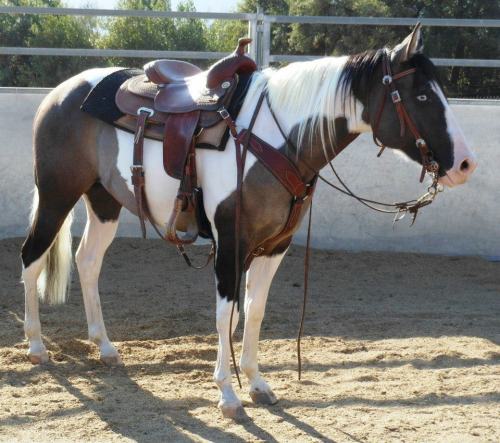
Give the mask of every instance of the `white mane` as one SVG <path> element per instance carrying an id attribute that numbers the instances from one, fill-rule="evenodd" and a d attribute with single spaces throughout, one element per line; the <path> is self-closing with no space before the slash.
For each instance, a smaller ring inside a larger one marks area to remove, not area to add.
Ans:
<path id="1" fill-rule="evenodd" d="M 354 100 L 352 97 L 341 97 L 344 91 L 338 87 L 341 73 L 348 57 L 327 57 L 311 61 L 293 63 L 281 69 L 266 69 L 254 80 L 249 94 L 258 94 L 261 89 L 267 87 L 271 106 L 278 117 L 287 135 L 294 125 L 299 124 L 297 146 L 302 147 L 308 143 L 303 144 L 307 124 L 312 122 L 312 131 L 309 131 L 309 135 L 312 139 L 313 134 L 319 132 L 325 153 L 335 147 L 335 131 L 334 122 L 336 117 L 346 115 L 345 104 L 347 104 L 349 111 L 353 109 L 352 105 Z"/>

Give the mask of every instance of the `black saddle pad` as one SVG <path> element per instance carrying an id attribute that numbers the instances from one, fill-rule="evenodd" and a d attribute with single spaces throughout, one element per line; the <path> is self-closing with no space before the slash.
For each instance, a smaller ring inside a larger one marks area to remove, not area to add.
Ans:
<path id="1" fill-rule="evenodd" d="M 125 115 L 117 108 L 115 101 L 116 92 L 123 83 L 130 78 L 145 73 L 139 69 L 125 68 L 114 72 L 105 77 L 93 87 L 81 105 L 80 109 L 94 117 L 110 124 Z"/>

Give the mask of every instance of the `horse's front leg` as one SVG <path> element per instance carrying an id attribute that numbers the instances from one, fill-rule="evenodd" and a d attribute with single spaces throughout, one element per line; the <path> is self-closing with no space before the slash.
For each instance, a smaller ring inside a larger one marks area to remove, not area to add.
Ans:
<path id="1" fill-rule="evenodd" d="M 225 297 L 217 290 L 217 306 L 216 323 L 219 338 L 217 360 L 214 372 L 214 379 L 220 391 L 220 396 L 218 406 L 224 417 L 236 419 L 242 418 L 245 414 L 240 400 L 233 389 L 231 367 L 231 355 L 229 337 L 229 333 L 231 318 L 231 311 L 233 308 L 233 302 Z M 239 313 L 238 308 L 238 304 L 234 302 L 234 309 L 232 322 L 231 335 L 233 334 L 238 322 Z M 218 280 L 218 287 L 220 283 Z"/>
<path id="2" fill-rule="evenodd" d="M 217 360 L 214 372 L 214 380 L 220 391 L 220 396 L 218 406 L 224 417 L 236 419 L 244 418 L 245 414 L 240 400 L 234 391 L 232 383 L 231 364 L 230 333 L 232 337 L 237 325 L 239 314 L 239 305 L 238 300 L 234 300 L 236 284 L 236 279 L 241 280 L 243 262 L 240 259 L 239 268 L 236 270 L 234 241 L 235 237 L 233 228 L 234 222 L 229 218 L 224 218 L 220 220 L 216 218 L 215 228 L 214 232 L 217 244 L 216 251 L 215 264 L 217 309 L 216 314 L 216 325 L 219 339 L 218 346 Z M 240 244 L 240 257 L 245 255 L 243 249 L 243 242 Z M 230 332 L 231 314 L 233 309 L 231 328 Z"/>
<path id="3" fill-rule="evenodd" d="M 269 290 L 272 280 L 278 267 L 282 260 L 284 253 L 270 257 L 258 257 L 254 259 L 247 273 L 246 286 L 245 303 L 244 307 L 245 313 L 245 319 L 243 343 L 243 349 L 240 361 L 241 370 L 245 373 L 249 380 L 250 384 L 250 396 L 255 403 L 266 404 L 275 404 L 278 400 L 267 383 L 261 375 L 258 366 L 258 344 L 261 324 L 264 316 L 266 303 Z"/>

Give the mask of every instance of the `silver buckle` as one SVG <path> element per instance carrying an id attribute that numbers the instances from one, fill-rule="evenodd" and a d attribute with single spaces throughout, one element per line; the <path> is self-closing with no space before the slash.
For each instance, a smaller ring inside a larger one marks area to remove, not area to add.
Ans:
<path id="1" fill-rule="evenodd" d="M 226 108 L 222 107 L 217 111 L 221 116 L 224 119 L 226 119 L 230 117 L 230 115 Z"/>
<path id="2" fill-rule="evenodd" d="M 144 112 L 149 114 L 149 117 L 152 117 L 154 115 L 155 111 L 152 109 L 145 107 L 140 107 L 137 111 L 137 115 L 140 115 Z"/>
<path id="3" fill-rule="evenodd" d="M 384 75 L 382 79 L 382 83 L 387 86 L 387 85 L 391 84 L 393 80 L 391 75 Z"/>
<path id="4" fill-rule="evenodd" d="M 136 171 L 143 172 L 143 165 L 133 165 L 129 167 L 132 174 L 136 172 Z"/>
<path id="5" fill-rule="evenodd" d="M 420 147 L 425 146 L 426 146 L 426 141 L 421 138 L 420 138 L 415 141 L 416 147 L 420 149 Z"/>
<path id="6" fill-rule="evenodd" d="M 398 90 L 395 90 L 391 92 L 391 98 L 393 103 L 396 103 L 401 102 L 401 97 Z"/>

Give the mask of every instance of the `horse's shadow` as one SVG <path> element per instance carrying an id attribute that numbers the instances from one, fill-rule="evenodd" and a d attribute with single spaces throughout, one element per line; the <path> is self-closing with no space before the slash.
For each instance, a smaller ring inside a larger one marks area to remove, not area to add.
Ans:
<path id="1" fill-rule="evenodd" d="M 144 370 L 156 374 L 169 369 L 162 364 L 132 365 L 128 367 L 107 368 L 96 361 L 86 359 L 86 356 L 65 354 L 66 362 L 50 363 L 43 366 L 34 366 L 28 371 L 0 371 L 0 378 L 7 383 L 23 386 L 34 382 L 42 372 L 48 372 L 53 380 L 69 394 L 78 401 L 78 405 L 51 412 L 42 418 L 26 415 L 22 416 L 12 415 L 0 420 L 0 426 L 7 430 L 9 426 L 17 426 L 43 420 L 57 419 L 92 412 L 105 424 L 104 429 L 137 442 L 165 441 L 186 442 L 197 441 L 201 438 L 210 441 L 223 441 L 246 442 L 243 438 L 228 430 L 215 427 L 196 417 L 193 411 L 199 408 L 208 407 L 213 408 L 213 416 L 216 422 L 218 412 L 213 401 L 199 396 L 165 400 L 160 398 L 134 381 L 134 377 Z M 240 424 L 259 441 L 276 441 L 273 436 L 247 418 Z M 102 438 L 97 427 L 92 437 L 97 441 Z M 80 386 L 92 385 L 92 392 L 85 392 Z M 70 380 L 77 374 L 79 386 Z M 87 428 L 85 438 L 90 436 Z M 77 430 L 73 438 L 78 438 Z M 124 403 L 132 400 L 131 404 Z"/>

